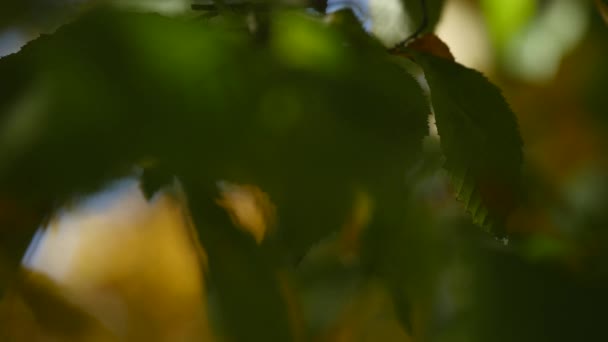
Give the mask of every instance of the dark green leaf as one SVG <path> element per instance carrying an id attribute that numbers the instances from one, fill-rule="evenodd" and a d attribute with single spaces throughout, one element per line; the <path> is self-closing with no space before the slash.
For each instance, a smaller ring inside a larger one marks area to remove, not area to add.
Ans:
<path id="1" fill-rule="evenodd" d="M 288 310 L 280 289 L 277 270 L 271 261 L 266 258 L 251 236 L 236 228 L 229 218 L 228 213 L 215 202 L 218 192 L 203 190 L 208 186 L 201 186 L 196 182 L 185 180 L 185 186 L 193 219 L 208 257 L 209 275 L 212 284 L 217 288 L 222 320 L 229 324 L 223 328 L 232 341 L 291 341 L 295 339 L 290 329 Z"/>
<path id="2" fill-rule="evenodd" d="M 430 89 L 430 95 L 443 152 L 446 158 L 446 168 L 450 173 L 457 196 L 464 204 L 476 224 L 489 228 L 494 225 L 499 230 L 505 218 L 514 207 L 519 196 L 520 176 L 520 169 L 522 161 L 522 143 L 518 130 L 515 116 L 502 96 L 499 89 L 488 81 L 482 74 L 451 61 L 428 55 L 417 54 L 414 59 L 422 67 Z"/>
<path id="3" fill-rule="evenodd" d="M 376 203 L 372 220 L 366 232 L 362 254 L 363 263 L 368 271 L 381 279 L 392 297 L 396 316 L 403 328 L 411 334 L 425 334 L 421 331 L 416 331 L 414 316 L 421 313 L 415 311 L 430 307 L 433 295 L 432 285 L 437 280 L 438 272 L 438 260 L 442 258 L 444 251 L 444 247 L 438 243 L 436 225 L 430 220 L 431 214 L 417 195 L 413 195 L 412 189 L 402 189 Z"/>
<path id="4" fill-rule="evenodd" d="M 156 166 L 151 166 L 153 167 L 145 168 L 143 171 L 140 182 L 140 187 L 146 199 L 150 200 L 156 193 L 172 183 L 174 180 L 174 175 L 169 172 L 163 168 Z"/>

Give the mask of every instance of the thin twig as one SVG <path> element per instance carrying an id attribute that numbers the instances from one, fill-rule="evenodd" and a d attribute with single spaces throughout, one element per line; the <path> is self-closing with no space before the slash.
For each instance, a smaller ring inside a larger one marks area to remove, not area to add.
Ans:
<path id="1" fill-rule="evenodd" d="M 427 29 L 429 22 L 428 14 L 428 10 L 426 4 L 426 0 L 420 0 L 420 5 L 422 13 L 422 20 L 418 28 L 413 33 L 390 49 L 391 51 L 395 51 L 405 47 L 413 40 L 417 38 Z"/>

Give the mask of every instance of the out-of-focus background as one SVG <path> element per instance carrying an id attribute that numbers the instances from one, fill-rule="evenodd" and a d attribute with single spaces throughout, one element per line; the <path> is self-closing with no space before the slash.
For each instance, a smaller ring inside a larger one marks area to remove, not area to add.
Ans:
<path id="1" fill-rule="evenodd" d="M 411 303 L 413 330 L 425 332 L 417 341 L 584 341 L 599 340 L 608 302 L 608 163 L 606 151 L 608 127 L 608 29 L 601 15 L 608 7 L 603 1 L 559 0 L 447 0 L 435 33 L 449 46 L 457 62 L 484 72 L 501 89 L 517 116 L 525 153 L 524 176 L 529 192 L 524 204 L 510 217 L 509 225 L 513 233 L 526 239 L 515 251 L 483 247 L 492 240 L 461 216 L 459 204 L 446 195 L 450 188 L 442 175 L 430 175 L 421 182 L 419 191 L 428 200 L 417 209 L 421 231 L 409 232 L 408 243 L 400 247 L 411 252 L 408 257 L 422 256 L 420 260 L 406 260 L 402 263 L 414 278 L 411 292 L 421 295 Z M 222 341 L 212 290 L 205 283 L 205 253 L 198 244 L 181 197 L 168 190 L 147 201 L 135 178 L 125 178 L 108 185 L 100 192 L 62 208 L 35 235 L 22 262 L 24 284 L 4 293 L 0 307 L 0 340 L 9 341 Z M 319 244 L 302 260 L 302 273 L 292 277 L 298 281 L 288 296 L 298 297 L 300 317 L 293 319 L 296 331 L 306 325 L 315 341 L 405 341 L 414 340 L 399 322 L 400 313 L 383 284 L 363 278 L 349 267 L 349 258 L 361 251 L 348 248 L 359 235 L 352 226 L 333 240 Z M 0 5 L 0 55 L 10 55 L 41 33 L 49 32 L 96 1 L 28 0 Z M 258 240 L 263 241 L 268 218 L 262 214 L 268 207 L 251 188 L 235 187 L 225 191 L 231 207 Z M 182 0 L 117 1 L 118 5 L 178 15 L 190 12 L 190 2 Z M 397 1 L 369 0 L 374 13 L 388 13 L 400 7 Z M 364 224 L 367 205 L 363 195 L 353 226 Z M 389 31 L 375 16 L 367 28 L 378 33 Z M 64 320 L 83 320 L 82 329 L 63 328 Z"/>

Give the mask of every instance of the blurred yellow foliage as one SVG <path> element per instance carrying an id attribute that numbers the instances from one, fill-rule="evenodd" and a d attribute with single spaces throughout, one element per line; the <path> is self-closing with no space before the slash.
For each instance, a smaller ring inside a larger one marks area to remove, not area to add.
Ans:
<path id="1" fill-rule="evenodd" d="M 259 188 L 252 185 L 241 185 L 224 182 L 221 187 L 222 193 L 222 197 L 216 202 L 228 211 L 234 224 L 238 227 L 250 233 L 254 238 L 258 244 L 262 242 L 268 230 L 274 223 L 276 219 L 276 209 L 268 195 Z"/>
<path id="2" fill-rule="evenodd" d="M 64 340 L 71 341 L 174 341 L 211 340 L 211 333 L 207 324 L 206 297 L 200 258 L 192 234 L 192 228 L 182 202 L 174 196 L 163 194 L 150 202 L 146 201 L 135 182 L 112 198 L 109 205 L 93 210 L 79 208 L 55 218 L 26 262 L 26 266 L 41 275 L 37 278 L 28 280 L 26 287 L 20 285 L 3 301 L 2 314 L 11 318 L 10 341 Z M 63 321 L 68 327 L 75 323 L 61 317 L 61 306 L 42 303 L 41 298 L 58 298 L 69 294 L 73 306 L 99 320 L 111 334 L 101 337 L 98 329 L 88 329 L 66 339 L 61 339 L 67 328 L 57 324 Z M 37 288 L 38 295 L 33 297 L 19 288 Z M 45 314 L 32 320 L 32 313 L 42 306 Z"/>

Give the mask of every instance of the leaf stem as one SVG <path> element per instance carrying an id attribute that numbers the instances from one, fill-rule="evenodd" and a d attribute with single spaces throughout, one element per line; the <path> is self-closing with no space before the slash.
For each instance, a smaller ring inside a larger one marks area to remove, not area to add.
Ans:
<path id="1" fill-rule="evenodd" d="M 419 26 L 413 33 L 390 49 L 390 51 L 395 51 L 401 49 L 405 47 L 413 40 L 414 40 L 420 36 L 424 30 L 428 27 L 429 20 L 428 15 L 428 11 L 426 3 L 426 0 L 420 0 L 420 4 L 422 15 L 422 20 Z"/>

